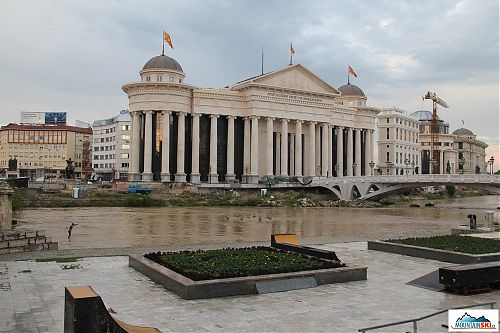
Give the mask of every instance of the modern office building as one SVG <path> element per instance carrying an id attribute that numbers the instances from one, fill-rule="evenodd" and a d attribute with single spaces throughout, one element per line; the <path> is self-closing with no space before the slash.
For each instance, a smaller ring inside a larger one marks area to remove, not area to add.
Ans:
<path id="1" fill-rule="evenodd" d="M 487 144 L 476 139 L 476 135 L 470 130 L 465 128 L 461 128 L 454 131 L 452 135 L 455 135 L 454 148 L 458 153 L 457 160 L 454 165 L 459 167 L 453 170 L 457 173 L 463 174 L 482 173 L 487 173 L 487 166 L 485 149 L 489 146 Z"/>
<path id="2" fill-rule="evenodd" d="M 348 84 L 336 89 L 299 63 L 282 69 L 250 78 L 220 89 L 200 88 L 184 83 L 185 73 L 177 61 L 165 55 L 152 57 L 140 70 L 140 81 L 123 85 L 123 91 L 128 94 L 132 126 L 131 158 L 129 172 L 130 180 L 154 180 L 197 183 L 204 182 L 241 182 L 256 183 L 263 177 L 281 176 L 286 177 L 364 175 L 370 173 L 370 164 L 373 160 L 373 132 L 378 109 L 366 106 L 366 96 L 357 86 Z"/>
<path id="3" fill-rule="evenodd" d="M 114 117 L 106 119 L 94 121 L 92 126 L 93 132 L 93 145 L 92 158 L 93 174 L 96 178 L 104 180 L 114 180 L 116 179 L 127 180 L 130 160 L 131 124 L 131 120 L 127 110 L 122 110 L 120 114 Z"/>
<path id="4" fill-rule="evenodd" d="M 381 173 L 387 175 L 398 175 L 419 173 L 420 167 L 419 138 L 419 120 L 401 109 L 393 108 L 384 109 L 377 115 L 378 127 L 378 159 L 377 170 Z"/>
<path id="5" fill-rule="evenodd" d="M 74 177 L 79 178 L 90 177 L 91 170 L 90 159 L 90 152 L 92 133 L 91 129 L 65 125 L 55 125 L 35 124 L 31 125 L 19 124 L 10 124 L 0 128 L 0 170 L 6 174 L 13 160 L 16 167 L 13 176 L 38 178 L 43 177 L 47 178 L 62 177 L 68 164 L 66 160 L 71 160 L 74 167 Z"/>

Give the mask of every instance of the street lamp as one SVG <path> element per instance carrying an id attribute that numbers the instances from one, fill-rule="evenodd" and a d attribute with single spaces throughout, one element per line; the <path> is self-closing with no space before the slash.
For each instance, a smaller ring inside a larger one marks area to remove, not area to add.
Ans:
<path id="1" fill-rule="evenodd" d="M 393 163 L 389 161 L 386 162 L 387 166 L 387 175 L 390 175 L 391 173 L 391 171 L 390 171 L 392 167 Z"/>
<path id="2" fill-rule="evenodd" d="M 491 174 L 493 175 L 494 158 L 492 155 L 491 158 L 490 157 L 489 162 L 491 170 Z"/>
<path id="3" fill-rule="evenodd" d="M 369 161 L 369 166 L 371 170 L 371 176 L 374 176 L 374 168 L 375 164 L 372 160 L 370 163 Z"/>

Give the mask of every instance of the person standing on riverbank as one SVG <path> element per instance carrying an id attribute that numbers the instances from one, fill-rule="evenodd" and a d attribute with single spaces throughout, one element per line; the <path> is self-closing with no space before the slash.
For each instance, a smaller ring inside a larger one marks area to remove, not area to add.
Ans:
<path id="1" fill-rule="evenodd" d="M 69 228 L 68 231 L 68 240 L 70 240 L 72 232 L 73 227 L 79 224 L 72 223 Z"/>

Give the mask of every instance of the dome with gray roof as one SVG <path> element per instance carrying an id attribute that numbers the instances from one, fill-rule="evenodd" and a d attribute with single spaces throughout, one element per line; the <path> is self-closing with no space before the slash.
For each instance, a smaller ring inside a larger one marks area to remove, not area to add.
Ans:
<path id="1" fill-rule="evenodd" d="M 461 128 L 456 130 L 451 134 L 458 135 L 469 136 L 473 136 L 474 134 L 473 132 L 468 129 L 464 128 Z"/>
<path id="2" fill-rule="evenodd" d="M 410 116 L 414 117 L 420 120 L 421 121 L 432 121 L 432 114 L 430 111 L 422 110 L 418 110 L 420 111 L 416 111 L 410 114 Z M 439 115 L 438 118 L 439 120 Z"/>
<path id="3" fill-rule="evenodd" d="M 365 97 L 365 96 L 364 92 L 357 86 L 349 83 L 347 84 L 342 86 L 337 89 L 341 92 L 342 96 L 354 96 Z"/>
<path id="4" fill-rule="evenodd" d="M 142 70 L 159 69 L 173 70 L 183 72 L 183 70 L 180 64 L 174 59 L 170 57 L 164 55 L 160 55 L 152 58 L 146 63 L 142 69 Z"/>

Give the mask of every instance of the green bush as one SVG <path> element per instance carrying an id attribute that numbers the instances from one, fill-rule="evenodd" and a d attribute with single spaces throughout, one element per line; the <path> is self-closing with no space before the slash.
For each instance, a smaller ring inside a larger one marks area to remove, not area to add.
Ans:
<path id="1" fill-rule="evenodd" d="M 451 197 L 455 196 L 456 193 L 456 189 L 454 185 L 446 185 L 445 188 L 447 194 Z"/>
<path id="2" fill-rule="evenodd" d="M 171 252 L 163 253 L 159 252 L 146 254 L 145 257 L 193 280 L 205 280 L 236 277 L 260 275 L 339 267 L 346 266 L 339 262 L 318 259 L 290 252 L 267 247 L 252 247 L 235 249 L 231 248 L 215 250 Z"/>
<path id="3" fill-rule="evenodd" d="M 13 212 L 17 212 L 22 210 L 23 206 L 22 199 L 21 201 L 21 196 L 19 190 L 16 189 L 13 194 L 12 197 L 12 208 Z"/>
<path id="4" fill-rule="evenodd" d="M 449 235 L 445 236 L 438 236 L 422 238 L 412 238 L 396 240 L 388 240 L 388 242 L 398 243 L 417 246 L 446 250 L 450 251 L 474 254 L 496 253 L 500 252 L 500 240 L 456 235 Z"/>
<path id="5" fill-rule="evenodd" d="M 125 198 L 121 200 L 122 205 L 126 207 L 145 207 L 160 206 L 164 206 L 165 204 L 164 200 L 156 199 L 147 194 L 130 194 L 125 197 Z"/>

